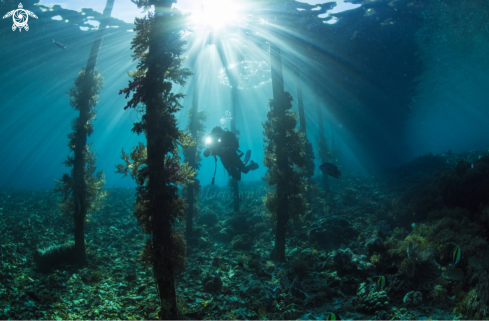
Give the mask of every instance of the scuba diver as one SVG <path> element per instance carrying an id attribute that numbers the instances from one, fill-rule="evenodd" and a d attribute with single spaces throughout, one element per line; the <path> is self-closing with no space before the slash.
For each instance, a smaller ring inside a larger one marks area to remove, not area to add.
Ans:
<path id="1" fill-rule="evenodd" d="M 239 181 L 241 178 L 241 173 L 247 173 L 251 170 L 255 170 L 259 167 L 257 163 L 251 161 L 249 165 L 246 165 L 249 159 L 251 154 L 250 150 L 247 151 L 243 162 L 240 158 L 245 154 L 239 150 L 239 143 L 235 134 L 217 125 L 205 139 L 205 150 L 203 153 L 205 157 L 213 155 L 216 162 L 216 168 L 217 166 L 217 160 L 216 156 L 219 156 L 224 167 L 232 177 Z M 214 176 L 211 184 L 214 184 L 216 169 L 215 167 Z"/>

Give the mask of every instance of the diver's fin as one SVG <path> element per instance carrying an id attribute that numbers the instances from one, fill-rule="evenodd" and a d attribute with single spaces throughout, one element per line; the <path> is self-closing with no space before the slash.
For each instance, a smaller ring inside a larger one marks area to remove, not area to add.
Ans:
<path id="1" fill-rule="evenodd" d="M 251 150 L 248 150 L 245 155 L 244 162 L 243 160 L 243 165 L 246 165 L 249 160 L 251 156 Z"/>

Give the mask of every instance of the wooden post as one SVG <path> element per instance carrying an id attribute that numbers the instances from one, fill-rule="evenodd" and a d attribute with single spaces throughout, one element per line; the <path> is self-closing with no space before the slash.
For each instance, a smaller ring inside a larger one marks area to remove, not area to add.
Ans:
<path id="1" fill-rule="evenodd" d="M 232 117 L 231 122 L 231 131 L 237 136 L 236 119 L 236 114 L 238 98 L 238 79 L 230 74 L 230 82 L 232 86 L 231 91 L 232 89 L 232 98 L 231 113 Z M 231 185 L 233 197 L 233 210 L 235 213 L 239 212 L 239 206 L 240 202 L 239 195 L 239 182 L 235 178 L 231 177 Z M 231 82 L 231 76 L 234 79 Z"/>
<path id="2" fill-rule="evenodd" d="M 193 234 L 193 227 L 194 205 L 195 197 L 194 193 L 196 182 L 188 185 L 187 192 L 187 204 L 188 206 L 186 214 L 186 238 L 189 239 Z M 194 82 L 193 90 L 192 111 L 192 118 L 189 125 L 191 134 L 194 139 L 197 137 L 198 113 L 198 103 L 199 87 L 199 83 L 197 75 Z M 189 148 L 188 158 L 187 160 L 189 164 L 194 169 L 196 165 L 196 159 L 197 145 Z"/>
<path id="3" fill-rule="evenodd" d="M 165 171 L 165 157 L 171 147 L 164 132 L 169 132 L 172 128 L 162 128 L 164 112 L 168 107 L 162 100 L 161 96 L 164 91 L 165 81 L 164 74 L 171 62 L 169 57 L 164 57 L 167 35 L 169 26 L 164 21 L 173 2 L 170 1 L 155 2 L 155 12 L 154 19 L 151 24 L 149 36 L 149 50 L 147 56 L 148 67 L 145 81 L 148 97 L 145 96 L 146 112 L 144 116 L 146 121 L 147 151 L 148 182 L 147 187 L 149 199 L 148 210 L 151 217 L 153 259 L 152 257 L 153 272 L 158 289 L 161 307 L 160 318 L 178 320 L 175 283 L 174 267 L 169 255 L 171 251 L 170 247 L 172 243 L 172 216 L 169 202 L 173 196 L 167 185 Z"/>
<path id="4" fill-rule="evenodd" d="M 300 128 L 305 135 L 306 133 L 306 126 L 304 110 L 303 99 L 302 87 L 301 72 L 297 69 L 295 70 L 296 82 L 297 92 L 298 110 L 299 114 Z"/>
<path id="5" fill-rule="evenodd" d="M 284 84 L 282 71 L 281 50 L 270 42 L 270 50 L 271 72 L 273 96 L 273 109 L 278 124 L 276 130 L 277 134 L 276 145 L 276 159 L 277 167 L 281 174 L 277 182 L 276 188 L 279 201 L 276 214 L 277 218 L 277 223 L 275 239 L 275 246 L 272 257 L 276 261 L 285 262 L 285 246 L 286 226 L 288 219 L 288 199 L 286 181 L 289 169 L 286 146 L 286 130 L 283 125 L 285 117 L 284 96 Z"/>
<path id="6" fill-rule="evenodd" d="M 318 143 L 319 147 L 318 149 L 321 162 L 325 162 L 328 161 L 327 156 L 327 144 L 324 129 L 324 125 L 323 116 L 320 104 L 318 101 L 316 104 L 317 111 L 318 125 L 319 134 L 318 132 Z M 328 177 L 326 173 L 322 172 L 322 176 L 323 188 L 326 192 L 329 192 L 329 182 Z"/>
<path id="7" fill-rule="evenodd" d="M 93 81 L 95 67 L 103 37 L 103 34 L 112 11 L 114 0 L 107 0 L 103 14 L 103 18 L 100 22 L 85 70 L 85 75 L 79 107 L 80 114 L 76 124 L 73 175 L 73 195 L 75 206 L 74 218 L 75 232 L 75 250 L 79 263 L 83 265 L 87 264 L 86 256 L 84 232 L 85 217 L 87 213 L 87 209 L 85 173 L 85 154 L 87 146 L 87 137 L 88 133 L 86 125 L 90 118 L 90 101 L 92 94 L 92 90 L 91 85 Z"/>

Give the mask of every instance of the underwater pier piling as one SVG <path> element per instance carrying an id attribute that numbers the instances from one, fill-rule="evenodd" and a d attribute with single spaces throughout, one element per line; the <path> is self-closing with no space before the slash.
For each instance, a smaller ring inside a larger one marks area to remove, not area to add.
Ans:
<path id="1" fill-rule="evenodd" d="M 222 45 L 222 41 L 218 40 L 215 44 L 221 61 L 223 66 L 231 88 L 231 113 L 232 117 L 230 122 L 231 126 L 230 131 L 238 137 L 239 132 L 236 127 L 236 112 L 238 101 L 238 93 L 239 75 L 233 74 L 227 66 L 229 65 L 227 58 Z M 239 212 L 239 206 L 240 202 L 239 195 L 239 182 L 235 179 L 232 176 L 229 180 L 229 184 L 231 188 L 233 196 L 233 209 L 234 213 Z"/>
<path id="2" fill-rule="evenodd" d="M 155 16 L 150 20 L 149 33 L 149 48 L 147 56 L 147 69 L 145 83 L 148 96 L 145 100 L 146 110 L 144 117 L 146 124 L 148 177 L 147 190 L 147 195 L 149 203 L 147 209 L 147 216 L 151 218 L 152 245 L 151 245 L 152 265 L 161 305 L 161 316 L 165 319 L 178 319 L 175 283 L 174 266 L 169 260 L 169 247 L 172 243 L 171 235 L 172 233 L 171 212 L 168 208 L 172 201 L 171 192 L 167 186 L 165 171 L 165 156 L 169 152 L 170 142 L 166 140 L 166 134 L 173 128 L 166 128 L 162 130 L 161 124 L 167 123 L 162 118 L 168 108 L 162 101 L 161 93 L 165 91 L 164 73 L 166 67 L 170 65 L 170 59 L 161 54 L 169 51 L 165 47 L 166 39 L 164 30 L 168 29 L 165 12 L 170 10 L 173 1 L 151 1 L 155 8 Z"/>
<path id="3" fill-rule="evenodd" d="M 139 61 L 136 71 L 130 72 L 131 78 L 128 87 L 121 90 L 119 94 L 125 93 L 127 99 L 132 94 L 124 109 L 134 108 L 142 113 L 140 121 L 134 123 L 132 131 L 145 136 L 147 146 L 140 142 L 130 155 L 122 151 L 122 158 L 125 163 L 116 166 L 118 172 L 125 176 L 129 174 L 137 183 L 134 215 L 148 238 L 140 258 L 144 265 L 152 268 L 160 305 L 158 318 L 179 320 L 175 283 L 175 275 L 186 270 L 186 242 L 183 233 L 173 228 L 175 222 L 185 220 L 185 205 L 177 186 L 194 183 L 195 170 L 186 163 L 182 163 L 178 147 L 188 151 L 191 146 L 195 144 L 190 134 L 179 129 L 175 114 L 183 108 L 179 100 L 185 97 L 183 93 L 174 94 L 172 90 L 174 82 L 184 86 L 188 77 L 192 74 L 188 67 L 182 67 L 182 57 L 184 42 L 181 36 L 186 27 L 186 18 L 179 10 L 170 8 L 175 1 L 169 0 L 135 0 L 134 3 L 147 11 L 154 6 L 154 14 L 149 13 L 143 18 L 135 18 L 135 28 L 136 34 L 132 41 L 133 56 Z M 199 133 L 200 115 L 196 114 L 198 121 L 196 132 Z M 140 102 L 146 107 L 138 109 Z"/>
<path id="4" fill-rule="evenodd" d="M 307 184 L 308 186 L 306 194 L 307 201 L 312 204 L 313 200 L 312 189 L 312 185 L 316 184 L 313 179 L 315 168 L 314 160 L 315 160 L 314 150 L 310 141 L 307 137 L 306 124 L 303 99 L 302 80 L 302 74 L 301 69 L 298 64 L 294 69 L 294 73 L 296 78 L 297 99 L 300 127 L 300 129 L 304 136 L 306 147 L 306 155 L 307 159 L 306 168 L 306 175 L 305 175 L 308 180 Z"/>
<path id="5" fill-rule="evenodd" d="M 195 186 L 199 182 L 193 182 L 195 183 L 190 183 L 187 189 L 187 204 L 188 206 L 186 212 L 186 238 L 189 239 L 193 234 L 193 225 L 194 209 L 195 197 L 194 192 Z M 194 139 L 197 139 L 198 110 L 198 97 L 199 91 L 198 80 L 194 80 L 194 85 L 192 101 L 191 117 L 189 125 L 189 129 L 191 134 Z M 187 161 L 190 167 L 194 169 L 196 168 L 196 159 L 197 145 L 189 147 Z"/>
<path id="6" fill-rule="evenodd" d="M 306 133 L 306 124 L 304 111 L 303 96 L 301 72 L 298 68 L 293 71 L 294 72 L 296 79 L 297 98 L 298 106 L 299 118 L 300 124 L 300 128 L 305 135 Z"/>
<path id="7" fill-rule="evenodd" d="M 103 14 L 103 18 L 96 33 L 95 38 L 85 70 L 85 75 L 79 107 L 80 115 L 77 122 L 74 156 L 73 177 L 73 194 L 75 205 L 74 222 L 75 220 L 75 251 L 77 252 L 79 263 L 86 264 L 86 256 L 84 232 L 84 227 L 87 210 L 85 171 L 86 156 L 85 151 L 87 143 L 88 131 L 85 125 L 91 118 L 90 111 L 90 102 L 95 68 L 104 33 L 113 8 L 114 0 L 107 0 Z"/>
<path id="8" fill-rule="evenodd" d="M 318 155 L 320 159 L 321 163 L 328 162 L 328 150 L 327 143 L 325 135 L 323 115 L 320 104 L 320 102 L 316 102 L 316 106 L 318 122 Z M 328 176 L 325 172 L 321 172 L 322 174 L 323 189 L 327 192 L 329 192 L 329 181 Z"/>
<path id="9" fill-rule="evenodd" d="M 286 226 L 288 219 L 288 194 L 286 184 L 287 174 L 289 170 L 286 147 L 286 132 L 284 124 L 285 114 L 284 83 L 282 70 L 281 53 L 280 49 L 272 43 L 270 43 L 270 50 L 271 72 L 273 96 L 273 111 L 276 118 L 278 126 L 276 136 L 276 161 L 278 170 L 281 172 L 277 180 L 276 188 L 279 201 L 276 211 L 277 219 L 277 225 L 275 239 L 275 247 L 272 253 L 272 259 L 282 262 L 285 261 L 285 242 Z"/>
<path id="10" fill-rule="evenodd" d="M 80 71 L 78 76 L 75 80 L 75 86 L 70 89 L 70 105 L 79 111 L 79 117 L 72 122 L 73 132 L 68 135 L 69 139 L 68 146 L 73 155 L 68 157 L 64 164 L 71 167 L 71 174 L 64 174 L 61 180 L 55 180 L 57 184 L 55 191 L 63 193 L 63 199 L 59 205 L 64 215 L 74 218 L 74 244 L 70 243 L 56 247 L 52 247 L 45 251 L 39 250 L 35 253 L 34 259 L 42 271 L 52 268 L 62 263 L 77 263 L 83 265 L 87 264 L 85 244 L 85 223 L 88 210 L 97 210 L 100 203 L 108 193 L 101 190 L 106 181 L 103 171 L 98 172 L 95 176 L 91 175 L 95 172 L 95 154 L 87 143 L 87 139 L 93 132 L 92 120 L 95 119 L 95 111 L 91 108 L 96 106 L 103 79 L 100 74 L 95 68 L 104 33 L 113 8 L 114 0 L 107 0 L 101 21 L 92 46 L 85 70 Z"/>
<path id="11" fill-rule="evenodd" d="M 284 92 L 284 83 L 282 71 L 281 50 L 270 42 L 270 52 L 273 98 L 269 100 L 270 111 L 268 120 L 263 123 L 265 136 L 264 145 L 265 154 L 264 163 L 268 169 L 264 178 L 270 186 L 275 186 L 274 190 L 268 190 L 265 199 L 265 204 L 272 217 L 272 221 L 276 220 L 275 239 L 275 245 L 269 257 L 274 261 L 285 262 L 285 253 L 287 224 L 290 218 L 297 222 L 301 216 L 308 212 L 308 204 L 306 199 L 307 181 L 307 158 L 311 155 L 307 155 L 307 140 L 303 132 L 298 128 L 297 113 L 292 111 L 292 103 L 293 99 L 289 92 Z"/>
<path id="12" fill-rule="evenodd" d="M 231 120 L 231 132 L 238 136 L 238 132 L 236 126 L 236 108 L 238 97 L 238 81 L 234 80 L 232 83 L 232 100 L 231 113 L 233 116 Z M 233 209 L 234 213 L 239 212 L 240 201 L 239 194 L 239 181 L 232 177 L 231 176 L 230 181 L 233 194 Z"/>
<path id="13" fill-rule="evenodd" d="M 183 149 L 184 161 L 188 163 L 190 169 L 198 174 L 197 171 L 200 168 L 202 159 L 201 154 L 203 146 L 203 138 L 205 130 L 205 121 L 207 118 L 207 112 L 198 110 L 199 87 L 198 85 L 199 81 L 197 75 L 194 79 L 194 84 L 192 105 L 188 113 L 189 122 L 186 129 L 190 134 L 195 144 Z M 198 179 L 194 178 L 192 182 L 187 182 L 183 188 L 182 193 L 186 198 L 187 208 L 185 213 L 186 227 L 185 233 L 187 244 L 195 240 L 193 237 L 194 217 L 198 209 L 199 196 L 201 187 Z M 190 65 L 195 66 L 195 64 Z"/>

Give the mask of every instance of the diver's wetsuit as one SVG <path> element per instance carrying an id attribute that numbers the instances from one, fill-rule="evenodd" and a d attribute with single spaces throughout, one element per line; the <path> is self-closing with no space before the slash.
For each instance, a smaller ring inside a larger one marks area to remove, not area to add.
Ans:
<path id="1" fill-rule="evenodd" d="M 241 173 L 247 173 L 251 170 L 254 170 L 258 168 L 258 164 L 252 161 L 246 167 L 243 163 L 240 158 L 244 154 L 238 151 L 239 144 L 235 134 L 229 131 L 225 130 L 218 126 L 214 128 L 209 136 L 212 141 L 203 153 L 206 158 L 210 155 L 219 156 L 224 167 L 232 177 L 239 181 L 241 178 Z"/>

